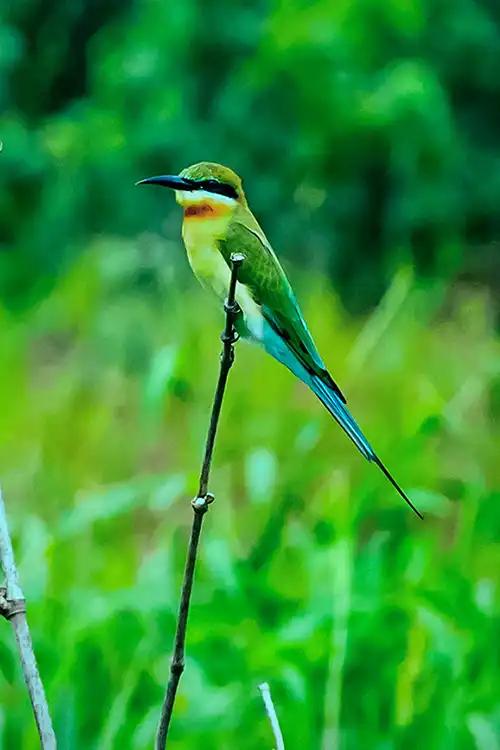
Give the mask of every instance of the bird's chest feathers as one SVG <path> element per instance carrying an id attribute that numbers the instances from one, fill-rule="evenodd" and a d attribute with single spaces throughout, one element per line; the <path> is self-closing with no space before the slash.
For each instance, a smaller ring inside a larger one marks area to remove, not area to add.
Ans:
<path id="1" fill-rule="evenodd" d="M 222 302 L 227 297 L 230 279 L 230 270 L 219 249 L 217 243 L 226 236 L 229 219 L 224 216 L 212 217 L 204 220 L 185 215 L 182 233 L 190 265 L 202 285 L 211 289 Z M 255 338 L 260 339 L 262 335 L 263 321 L 262 315 L 259 307 L 253 299 L 249 291 L 243 284 L 237 283 L 236 294 L 236 299 L 243 313 L 249 329 Z"/>
<path id="2" fill-rule="evenodd" d="M 209 215 L 205 217 L 199 213 L 195 214 L 186 209 L 182 233 L 190 264 L 195 274 L 203 284 L 212 287 L 218 296 L 225 296 L 229 270 L 219 251 L 217 241 L 225 236 L 229 219 L 225 216 Z M 199 212 L 201 206 L 195 206 Z"/>

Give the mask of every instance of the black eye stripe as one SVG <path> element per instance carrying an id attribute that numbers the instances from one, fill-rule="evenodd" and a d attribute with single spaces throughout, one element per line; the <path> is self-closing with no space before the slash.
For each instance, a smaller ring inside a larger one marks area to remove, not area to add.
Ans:
<path id="1" fill-rule="evenodd" d="M 238 199 L 238 194 L 236 190 L 233 186 L 226 183 L 222 183 L 214 179 L 207 179 L 199 182 L 200 187 L 210 192 L 220 194 L 234 199 Z"/>

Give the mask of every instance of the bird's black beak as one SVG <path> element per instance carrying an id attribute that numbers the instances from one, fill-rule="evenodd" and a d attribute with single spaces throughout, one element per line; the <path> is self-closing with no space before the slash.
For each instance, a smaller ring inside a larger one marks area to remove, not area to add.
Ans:
<path id="1" fill-rule="evenodd" d="M 137 182 L 136 185 L 152 184 L 170 188 L 176 190 L 191 191 L 195 189 L 195 182 L 186 178 L 174 175 L 163 175 L 143 179 Z"/>

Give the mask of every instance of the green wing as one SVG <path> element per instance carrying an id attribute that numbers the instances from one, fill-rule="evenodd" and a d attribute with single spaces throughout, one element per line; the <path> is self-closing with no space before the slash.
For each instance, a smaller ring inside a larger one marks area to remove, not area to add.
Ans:
<path id="1" fill-rule="evenodd" d="M 248 219 L 245 215 L 245 224 L 234 219 L 224 239 L 219 240 L 219 248 L 227 264 L 230 265 L 230 257 L 233 252 L 240 252 L 246 255 L 237 279 L 247 287 L 256 303 L 260 306 L 264 317 L 269 324 L 286 343 L 289 349 L 308 371 L 320 378 L 326 385 L 334 389 L 345 404 L 345 398 L 327 371 L 301 313 L 299 305 L 289 282 L 274 252 L 257 222 L 250 229 L 247 225 Z"/>

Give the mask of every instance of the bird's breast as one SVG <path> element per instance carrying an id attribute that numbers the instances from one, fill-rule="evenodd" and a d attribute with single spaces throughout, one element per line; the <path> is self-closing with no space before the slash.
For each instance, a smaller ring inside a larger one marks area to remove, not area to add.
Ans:
<path id="1" fill-rule="evenodd" d="M 223 217 L 218 217 L 211 214 L 207 218 L 203 218 L 199 215 L 189 215 L 185 213 L 182 234 L 189 261 L 193 271 L 202 284 L 210 286 L 218 296 L 224 297 L 226 288 L 227 266 L 218 249 L 217 243 L 220 238 L 224 237 L 227 229 L 227 220 Z"/>
<path id="2" fill-rule="evenodd" d="M 231 272 L 218 247 L 218 240 L 224 237 L 226 233 L 227 225 L 223 226 L 220 220 L 212 218 L 206 222 L 199 220 L 192 221 L 188 219 L 184 221 L 182 234 L 191 268 L 202 285 L 215 293 L 219 300 L 224 301 L 228 293 Z M 263 319 L 260 308 L 254 300 L 246 286 L 237 282 L 236 299 L 243 313 L 248 328 L 253 338 L 258 340 L 262 339 Z"/>

